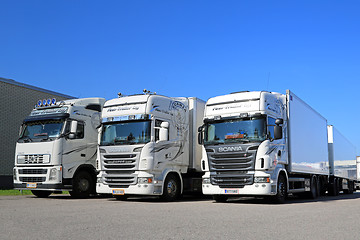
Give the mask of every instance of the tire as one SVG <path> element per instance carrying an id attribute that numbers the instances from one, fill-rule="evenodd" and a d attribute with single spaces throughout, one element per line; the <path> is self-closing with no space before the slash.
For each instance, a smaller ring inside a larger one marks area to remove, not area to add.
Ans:
<path id="1" fill-rule="evenodd" d="M 319 185 L 320 186 L 319 191 L 320 195 L 318 196 L 325 196 L 326 194 L 326 185 L 324 183 L 324 179 L 323 177 L 319 177 L 318 179 Z"/>
<path id="2" fill-rule="evenodd" d="M 213 199 L 217 202 L 222 203 L 226 202 L 228 198 L 228 196 L 222 195 L 213 195 Z"/>
<path id="3" fill-rule="evenodd" d="M 355 189 L 355 185 L 353 181 L 350 181 L 349 184 L 349 194 L 353 194 Z"/>
<path id="4" fill-rule="evenodd" d="M 329 186 L 328 192 L 330 196 L 337 196 L 339 195 L 339 191 L 340 185 L 339 187 L 339 182 L 338 178 L 333 178 L 330 183 Z"/>
<path id="5" fill-rule="evenodd" d="M 90 196 L 90 194 L 94 192 L 95 188 L 95 183 L 94 179 L 90 173 L 85 171 L 79 171 L 75 176 L 73 180 L 73 190 L 69 192 L 72 197 L 77 198 L 85 198 Z"/>
<path id="6" fill-rule="evenodd" d="M 162 200 L 165 201 L 169 202 L 174 201 L 178 199 L 180 195 L 180 184 L 178 178 L 176 178 L 173 174 L 169 174 L 166 178 L 164 185 L 163 193 L 161 197 Z"/>
<path id="7" fill-rule="evenodd" d="M 344 194 L 353 194 L 354 190 L 354 183 L 353 181 L 349 181 L 348 179 L 348 189 L 345 189 L 343 190 Z"/>
<path id="8" fill-rule="evenodd" d="M 340 186 L 341 182 L 339 178 L 336 178 L 336 183 L 335 181 L 336 185 L 335 183 L 336 188 L 335 191 L 335 196 L 339 196 L 340 192 Z"/>
<path id="9" fill-rule="evenodd" d="M 318 181 L 316 176 L 312 176 L 310 184 L 310 187 L 309 198 L 314 199 L 316 199 L 317 198 L 319 193 L 318 188 Z"/>
<path id="10" fill-rule="evenodd" d="M 287 194 L 287 187 L 286 178 L 282 175 L 280 175 L 277 182 L 277 191 L 276 195 L 272 197 L 272 202 L 278 204 L 282 204 L 286 202 Z"/>
<path id="11" fill-rule="evenodd" d="M 53 193 L 52 191 L 48 191 L 36 190 L 31 190 L 31 191 L 36 197 L 41 198 L 46 198 Z"/>

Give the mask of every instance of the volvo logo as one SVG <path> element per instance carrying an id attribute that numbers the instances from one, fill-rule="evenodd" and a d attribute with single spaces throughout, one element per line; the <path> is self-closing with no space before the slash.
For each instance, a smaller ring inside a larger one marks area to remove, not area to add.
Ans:
<path id="1" fill-rule="evenodd" d="M 220 147 L 218 148 L 218 152 L 231 152 L 238 151 L 242 151 L 244 150 L 240 147 L 242 146 L 238 146 L 234 147 Z"/>

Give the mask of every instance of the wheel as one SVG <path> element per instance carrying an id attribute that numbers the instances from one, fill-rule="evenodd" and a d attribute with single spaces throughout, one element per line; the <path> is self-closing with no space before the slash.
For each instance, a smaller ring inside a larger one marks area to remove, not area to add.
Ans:
<path id="1" fill-rule="evenodd" d="M 280 175 L 277 182 L 277 191 L 276 195 L 272 197 L 272 200 L 274 203 L 281 204 L 285 203 L 287 196 L 287 185 L 285 177 L 282 175 Z"/>
<path id="2" fill-rule="evenodd" d="M 340 187 L 338 178 L 333 178 L 330 183 L 329 186 L 329 187 L 328 191 L 329 195 L 333 196 L 337 196 L 339 195 L 339 191 Z"/>
<path id="3" fill-rule="evenodd" d="M 173 175 L 171 174 L 167 176 L 167 177 L 164 184 L 163 195 L 162 193 L 161 199 L 164 201 L 173 201 L 177 200 L 180 194 L 180 185 L 179 180 Z"/>
<path id="4" fill-rule="evenodd" d="M 37 197 L 42 198 L 46 198 L 53 193 L 51 192 L 53 191 L 49 191 L 35 190 L 31 190 L 32 193 Z"/>
<path id="5" fill-rule="evenodd" d="M 77 198 L 84 198 L 89 197 L 90 194 L 94 192 L 95 187 L 95 183 L 93 178 L 91 174 L 90 173 L 85 171 L 80 171 L 82 172 L 77 173 L 73 180 L 73 190 L 69 192 L 72 197 Z"/>
<path id="6" fill-rule="evenodd" d="M 355 186 L 353 181 L 350 181 L 349 184 L 349 194 L 353 194 L 354 192 Z"/>
<path id="7" fill-rule="evenodd" d="M 228 198 L 228 196 L 222 195 L 213 195 L 213 199 L 217 202 L 221 202 L 222 203 L 226 202 Z"/>
<path id="8" fill-rule="evenodd" d="M 348 189 L 345 189 L 343 190 L 344 194 L 353 194 L 354 190 L 354 183 L 353 182 L 348 180 Z"/>
<path id="9" fill-rule="evenodd" d="M 335 194 L 337 197 L 340 193 L 340 186 L 341 182 L 339 178 L 336 178 L 336 185 L 335 183 L 336 188 L 335 190 Z"/>
<path id="10" fill-rule="evenodd" d="M 314 176 L 311 178 L 310 187 L 309 198 L 314 199 L 316 199 L 318 196 L 318 182 L 316 176 Z"/>
<path id="11" fill-rule="evenodd" d="M 320 186 L 318 192 L 319 192 L 319 196 L 325 196 L 326 194 L 326 185 L 324 183 L 324 178 L 320 177 L 318 179 L 318 186 Z"/>

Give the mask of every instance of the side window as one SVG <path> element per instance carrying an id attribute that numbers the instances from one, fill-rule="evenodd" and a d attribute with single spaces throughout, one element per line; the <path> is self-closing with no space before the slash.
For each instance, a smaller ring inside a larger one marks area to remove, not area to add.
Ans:
<path id="1" fill-rule="evenodd" d="M 75 139 L 83 139 L 84 137 L 84 126 L 85 126 L 84 122 L 82 122 L 78 121 L 77 129 L 76 134 L 76 135 Z M 69 133 L 70 129 L 71 122 L 69 121 L 68 121 L 65 126 L 65 133 Z"/>
<path id="2" fill-rule="evenodd" d="M 84 123 L 82 122 L 78 122 L 76 134 L 76 139 L 83 139 L 84 137 Z"/>
<path id="3" fill-rule="evenodd" d="M 268 137 L 270 140 L 274 139 L 274 133 L 275 119 L 271 117 L 268 117 L 267 130 L 268 128 L 267 133 L 268 131 Z"/>
<path id="4" fill-rule="evenodd" d="M 159 141 L 160 131 L 160 129 L 161 123 L 164 121 L 156 119 L 155 122 L 155 141 Z"/>

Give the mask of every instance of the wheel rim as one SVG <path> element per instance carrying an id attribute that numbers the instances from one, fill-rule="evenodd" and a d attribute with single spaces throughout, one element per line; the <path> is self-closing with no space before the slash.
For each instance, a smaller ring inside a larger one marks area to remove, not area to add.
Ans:
<path id="1" fill-rule="evenodd" d="M 177 189 L 176 182 L 174 180 L 170 180 L 167 185 L 167 192 L 169 196 L 174 197 L 176 195 Z"/>
<path id="2" fill-rule="evenodd" d="M 86 192 L 89 188 L 90 184 L 88 180 L 86 179 L 81 179 L 79 182 L 79 190 L 82 192 Z"/>

